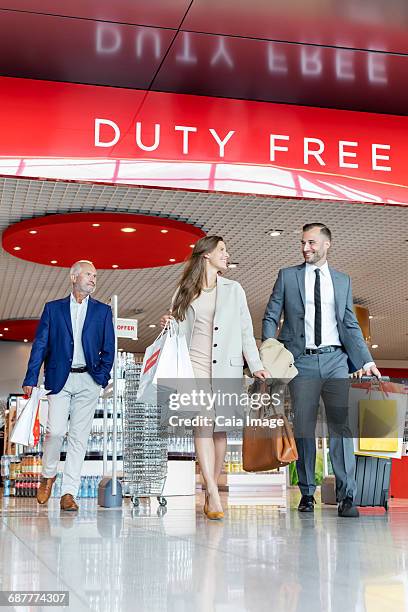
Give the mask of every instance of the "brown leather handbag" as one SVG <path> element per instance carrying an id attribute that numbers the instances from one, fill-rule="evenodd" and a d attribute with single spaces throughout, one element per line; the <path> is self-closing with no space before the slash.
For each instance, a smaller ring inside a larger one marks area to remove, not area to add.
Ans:
<path id="1" fill-rule="evenodd" d="M 283 411 L 283 405 L 281 410 L 276 411 L 272 399 L 267 406 L 263 405 L 257 410 L 250 410 L 248 418 L 249 423 L 244 427 L 243 438 L 243 470 L 250 472 L 267 471 L 286 466 L 299 458 L 292 429 Z M 255 392 L 268 394 L 271 400 L 272 386 L 256 381 L 250 390 L 250 394 L 253 398 Z M 278 419 L 282 419 L 283 425 L 274 427 Z"/>

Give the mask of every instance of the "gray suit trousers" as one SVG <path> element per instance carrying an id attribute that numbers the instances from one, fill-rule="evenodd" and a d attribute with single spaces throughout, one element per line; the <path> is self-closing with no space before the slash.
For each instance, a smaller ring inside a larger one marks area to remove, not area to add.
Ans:
<path id="1" fill-rule="evenodd" d="M 291 381 L 289 386 L 294 409 L 294 432 L 299 456 L 297 468 L 301 493 L 305 495 L 313 495 L 316 489 L 315 478 L 316 446 L 316 427 L 320 396 L 324 402 L 330 440 L 329 445 L 330 457 L 336 479 L 336 490 L 337 502 L 348 496 L 354 498 L 356 493 L 355 470 L 355 461 L 352 434 L 348 424 L 348 401 L 349 385 L 347 355 L 340 349 L 333 352 L 314 355 L 301 355 L 294 361 L 299 373 L 297 377 Z"/>

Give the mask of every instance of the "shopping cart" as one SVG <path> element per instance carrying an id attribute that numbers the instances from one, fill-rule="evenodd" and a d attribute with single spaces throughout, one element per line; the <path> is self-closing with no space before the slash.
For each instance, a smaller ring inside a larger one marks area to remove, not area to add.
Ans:
<path id="1" fill-rule="evenodd" d="M 162 507 L 167 506 L 167 501 L 163 495 L 167 474 L 167 426 L 161 422 L 161 406 L 139 403 L 136 398 L 138 389 L 142 364 L 130 363 L 125 366 L 125 383 L 123 425 L 123 481 L 130 494 L 133 505 L 138 507 L 140 498 L 155 496 Z"/>

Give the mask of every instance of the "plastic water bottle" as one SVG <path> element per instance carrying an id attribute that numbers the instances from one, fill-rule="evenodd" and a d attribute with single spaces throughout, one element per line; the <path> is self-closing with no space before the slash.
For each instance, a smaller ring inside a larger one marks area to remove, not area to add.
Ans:
<path id="1" fill-rule="evenodd" d="M 82 483 L 81 484 L 81 497 L 83 498 L 87 498 L 88 496 L 88 484 L 86 476 L 81 478 Z"/>

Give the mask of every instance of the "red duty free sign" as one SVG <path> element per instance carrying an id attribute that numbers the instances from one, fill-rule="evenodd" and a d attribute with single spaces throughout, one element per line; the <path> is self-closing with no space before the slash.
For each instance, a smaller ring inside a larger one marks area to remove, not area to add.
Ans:
<path id="1" fill-rule="evenodd" d="M 406 164 L 408 151 L 405 135 L 408 125 L 408 118 L 356 112 L 237 100 L 30 80 L 1 77 L 0 82 L 0 174 L 121 183 L 301 197 L 315 197 L 405 205 L 408 201 Z"/>

